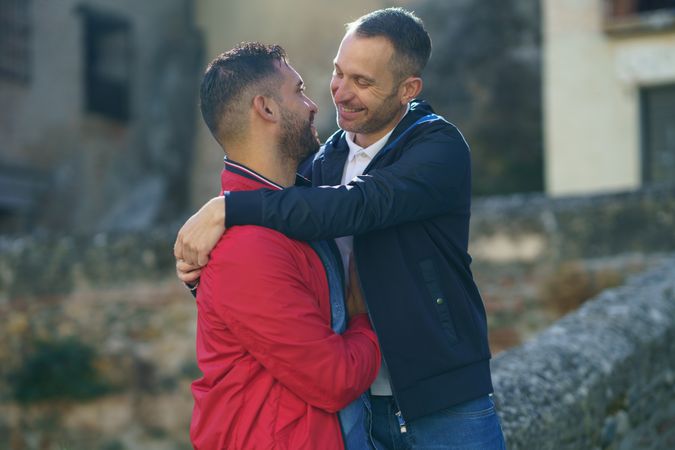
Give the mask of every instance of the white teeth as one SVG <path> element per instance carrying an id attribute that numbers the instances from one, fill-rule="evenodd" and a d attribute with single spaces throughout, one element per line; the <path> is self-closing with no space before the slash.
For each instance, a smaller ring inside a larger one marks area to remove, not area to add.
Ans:
<path id="1" fill-rule="evenodd" d="M 342 106 L 342 110 L 345 112 L 351 113 L 352 112 L 357 112 L 361 110 L 362 109 L 354 108 L 349 108 Z"/>

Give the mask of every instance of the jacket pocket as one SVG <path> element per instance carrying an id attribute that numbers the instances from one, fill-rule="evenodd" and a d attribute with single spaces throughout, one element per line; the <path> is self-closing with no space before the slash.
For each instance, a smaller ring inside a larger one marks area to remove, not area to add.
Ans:
<path id="1" fill-rule="evenodd" d="M 428 292 L 443 330 L 446 334 L 450 343 L 456 343 L 458 339 L 457 333 L 451 316 L 449 307 L 448 300 L 444 295 L 440 285 L 440 281 L 436 267 L 432 259 L 426 259 L 419 262 L 419 266 Z"/>

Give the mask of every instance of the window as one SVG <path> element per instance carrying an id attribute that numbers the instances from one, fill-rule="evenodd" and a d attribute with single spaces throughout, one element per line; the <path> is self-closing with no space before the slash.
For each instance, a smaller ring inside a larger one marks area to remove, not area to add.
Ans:
<path id="1" fill-rule="evenodd" d="M 128 20 L 82 7 L 81 11 L 84 24 L 84 55 L 86 103 L 86 111 L 124 122 L 128 121 L 130 115 L 131 65 L 131 26 Z"/>
<path id="2" fill-rule="evenodd" d="M 647 88 L 641 91 L 642 136 L 643 158 L 643 182 L 649 184 L 667 182 L 675 182 L 675 119 L 675 85 Z"/>
<path id="3" fill-rule="evenodd" d="M 611 16 L 616 17 L 621 17 L 662 10 L 675 9 L 675 0 L 611 0 L 609 3 L 609 11 Z"/>
<path id="4" fill-rule="evenodd" d="M 636 3 L 636 9 L 638 13 L 648 12 L 660 10 L 675 9 L 675 0 L 639 0 L 633 3 Z"/>
<path id="5" fill-rule="evenodd" d="M 637 32 L 652 32 L 675 27 L 675 0 L 605 0 L 605 31 L 611 34 L 621 34 Z"/>
<path id="6" fill-rule="evenodd" d="M 0 0 L 0 78 L 21 83 L 26 83 L 30 81 L 30 41 L 31 37 L 30 14 L 31 0 Z"/>

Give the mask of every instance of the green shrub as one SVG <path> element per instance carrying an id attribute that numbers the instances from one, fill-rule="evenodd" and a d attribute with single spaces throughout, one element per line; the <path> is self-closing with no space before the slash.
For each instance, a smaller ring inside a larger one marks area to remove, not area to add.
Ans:
<path id="1" fill-rule="evenodd" d="M 103 394 L 109 390 L 108 386 L 102 381 L 93 364 L 95 356 L 93 348 L 73 338 L 68 338 L 51 341 L 36 341 L 29 352 L 25 356 L 20 367 L 9 375 L 9 384 L 12 389 L 15 400 L 22 403 L 28 403 L 52 400 L 78 400 L 92 398 Z"/>

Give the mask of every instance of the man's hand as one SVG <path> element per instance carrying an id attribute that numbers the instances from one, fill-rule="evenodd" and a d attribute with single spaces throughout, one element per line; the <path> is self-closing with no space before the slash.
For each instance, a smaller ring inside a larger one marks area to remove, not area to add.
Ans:
<path id="1" fill-rule="evenodd" d="M 225 229 L 225 213 L 224 196 L 219 196 L 211 199 L 195 214 L 189 218 L 179 231 L 174 247 L 174 255 L 177 261 L 182 260 L 189 265 L 201 267 L 205 265 L 208 261 L 209 254 L 222 235 Z"/>
<path id="2" fill-rule="evenodd" d="M 361 292 L 360 281 L 355 266 L 352 255 L 350 258 L 349 267 L 349 284 L 347 292 L 347 310 L 350 318 L 358 314 L 368 313 L 365 303 L 362 291 Z"/>
<path id="3" fill-rule="evenodd" d="M 178 277 L 182 282 L 187 284 L 191 286 L 195 285 L 200 276 L 201 272 L 201 267 L 199 266 L 192 265 L 182 260 L 177 260 L 176 265 L 176 272 Z"/>

